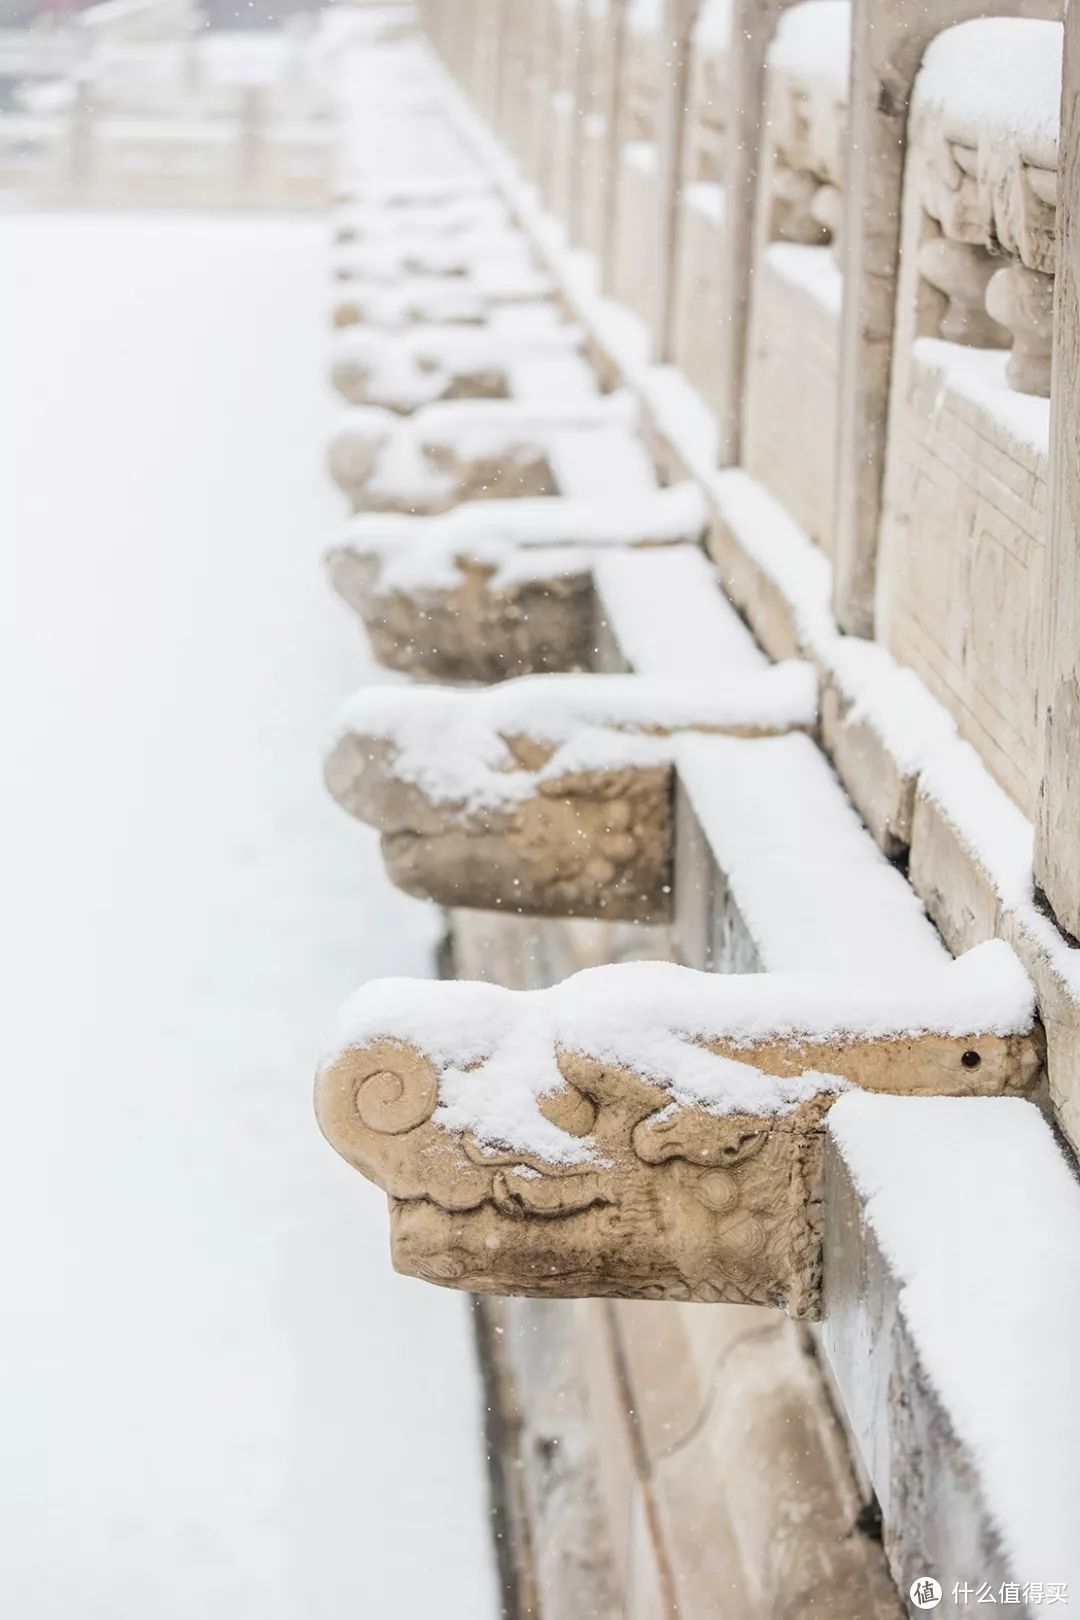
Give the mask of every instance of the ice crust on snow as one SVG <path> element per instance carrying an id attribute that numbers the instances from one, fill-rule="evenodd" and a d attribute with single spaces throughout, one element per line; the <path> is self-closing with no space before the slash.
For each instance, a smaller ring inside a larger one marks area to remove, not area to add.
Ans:
<path id="1" fill-rule="evenodd" d="M 394 748 L 394 776 L 417 784 L 431 801 L 468 811 L 509 806 L 535 794 L 537 779 L 555 781 L 572 771 L 666 764 L 672 758 L 671 732 L 688 728 L 719 730 L 739 725 L 765 729 L 814 724 L 818 690 L 811 666 L 791 660 L 728 681 L 699 682 L 632 675 L 543 675 L 523 677 L 488 688 L 464 692 L 425 686 L 365 687 L 345 704 L 339 719 L 339 737 L 351 736 L 388 743 Z M 523 735 L 556 749 L 539 773 L 521 769 L 507 739 Z"/>
<path id="2" fill-rule="evenodd" d="M 681 781 L 729 891 L 754 940 L 764 968 L 790 972 L 820 968 L 846 975 L 880 969 L 884 979 L 947 963 L 948 954 L 910 885 L 875 845 L 820 750 L 805 735 L 746 740 L 693 735 L 675 740 L 675 755 Z"/>
<path id="3" fill-rule="evenodd" d="M 715 1113 L 784 1114 L 812 1095 L 844 1089 L 837 1078 L 810 1070 L 794 1080 L 766 1076 L 753 1067 L 753 1047 L 778 1037 L 806 1041 L 807 1047 L 836 1038 L 867 1039 L 923 1034 L 1017 1033 L 1029 1029 L 1033 1013 L 1031 986 L 1008 946 L 994 941 L 932 971 L 887 976 L 773 973 L 730 976 L 703 973 L 664 962 L 624 963 L 582 971 L 546 990 L 514 991 L 486 983 L 383 980 L 360 989 L 343 1008 L 327 1064 L 350 1049 L 381 1039 L 411 1044 L 428 1056 L 439 1073 L 439 1104 L 433 1120 L 445 1129 L 560 1164 L 588 1162 L 596 1152 L 591 1139 L 574 1137 L 548 1122 L 538 1110 L 539 1099 L 562 1088 L 558 1053 L 576 1053 L 631 1070 L 669 1090 L 671 1101 Z M 748 1053 L 746 1063 L 708 1053 L 703 1042 L 721 1040 Z"/>
<path id="4" fill-rule="evenodd" d="M 1038 166 L 1055 170 L 1058 158 L 1063 41 L 1062 23 L 1000 16 L 966 21 L 945 30 L 930 43 L 914 86 L 913 109 L 932 106 L 946 114 L 948 134 L 954 139 L 976 146 L 990 133 L 1014 141 L 1021 157 Z"/>
<path id="5" fill-rule="evenodd" d="M 895 1098 L 850 1092 L 830 1112 L 827 1127 L 864 1202 L 865 1217 L 898 1284 L 900 1312 L 955 1433 L 975 1463 L 981 1493 L 1002 1542 L 1007 1567 L 1021 1577 L 1045 1571 L 1047 1577 L 1080 1585 L 1076 1516 L 1080 1484 L 1080 1403 L 1062 1397 L 1075 1384 L 1080 1317 L 1080 1187 L 1035 1105 L 1016 1099 Z"/>

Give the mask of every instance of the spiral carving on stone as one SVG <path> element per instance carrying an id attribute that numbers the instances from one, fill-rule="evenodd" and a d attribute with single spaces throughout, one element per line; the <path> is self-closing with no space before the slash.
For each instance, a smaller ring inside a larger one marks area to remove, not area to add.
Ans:
<path id="1" fill-rule="evenodd" d="M 370 1129 L 384 1135 L 397 1135 L 411 1131 L 429 1119 L 437 1103 L 438 1088 L 437 1077 L 433 1066 L 408 1049 L 400 1047 L 392 1056 L 392 1064 L 371 1068 L 354 1081 L 354 1106 L 361 1123 Z"/>

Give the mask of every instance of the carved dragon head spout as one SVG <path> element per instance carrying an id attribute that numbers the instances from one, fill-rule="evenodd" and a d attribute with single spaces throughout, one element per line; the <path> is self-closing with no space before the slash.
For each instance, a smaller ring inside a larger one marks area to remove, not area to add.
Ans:
<path id="1" fill-rule="evenodd" d="M 808 666 L 792 663 L 733 680 L 729 686 L 631 676 L 555 675 L 520 679 L 483 692 L 448 692 L 425 688 L 364 690 L 347 707 L 325 771 L 330 791 L 347 810 L 381 829 L 387 870 L 400 888 L 441 903 L 540 915 L 591 916 L 659 922 L 669 915 L 672 881 L 672 735 L 692 729 L 758 735 L 814 722 L 816 687 Z"/>
<path id="2" fill-rule="evenodd" d="M 333 586 L 361 617 L 375 656 L 390 668 L 446 680 L 487 683 L 532 673 L 588 669 L 595 655 L 597 627 L 593 564 L 605 551 L 685 545 L 701 538 L 708 517 L 698 486 L 685 483 L 632 496 L 518 498 L 467 503 L 439 515 L 365 514 L 353 518 L 338 542 L 326 553 Z"/>
<path id="3" fill-rule="evenodd" d="M 1035 1079 L 1042 1053 L 1028 986 L 1008 948 L 990 945 L 933 975 L 889 987 L 807 975 L 710 976 L 660 963 L 631 964 L 579 974 L 546 992 L 515 992 L 484 984 L 381 981 L 364 988 L 344 1010 L 342 1040 L 317 1077 L 316 1107 L 323 1133 L 345 1158 L 389 1194 L 393 1259 L 399 1270 L 428 1280 L 475 1291 L 559 1297 L 611 1296 L 780 1304 L 799 1317 L 815 1313 L 820 1279 L 820 1179 L 823 1119 L 836 1093 L 853 1083 L 880 1090 L 963 1094 L 1025 1090 Z"/>

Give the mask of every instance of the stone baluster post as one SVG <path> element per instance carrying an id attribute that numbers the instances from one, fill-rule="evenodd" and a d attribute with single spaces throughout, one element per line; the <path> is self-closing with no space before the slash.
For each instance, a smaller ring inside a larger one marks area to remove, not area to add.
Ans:
<path id="1" fill-rule="evenodd" d="M 1061 927 L 1080 937 L 1080 838 L 1077 831 L 1080 802 L 1080 470 L 1077 463 L 1077 437 L 1080 418 L 1080 9 L 1071 7 L 1066 11 L 1058 211 L 1058 252 L 1053 333 L 1053 374 L 1051 400 L 1050 510 L 1039 712 L 1041 727 L 1042 778 L 1035 841 L 1035 880 L 1045 893 Z"/>
<path id="2" fill-rule="evenodd" d="M 996 269 L 986 289 L 986 306 L 991 317 L 1012 335 L 1012 348 L 1007 368 L 1008 380 L 1013 387 L 1023 392 L 1050 398 L 1051 392 L 1051 366 L 1053 342 L 1054 276 L 1019 265 Z"/>
<path id="3" fill-rule="evenodd" d="M 619 157 L 623 134 L 624 76 L 627 45 L 629 0 L 609 0 L 608 67 L 604 80 L 605 100 L 604 108 L 606 155 L 601 255 L 601 284 L 604 292 L 610 292 L 614 281 L 616 244 L 617 240 L 616 221 Z"/>
<path id="4" fill-rule="evenodd" d="M 686 156 L 687 108 L 691 36 L 701 0 L 665 0 L 660 46 L 661 54 L 658 119 L 657 272 L 656 323 L 653 339 L 655 357 L 663 364 L 673 360 L 675 279 L 674 272 L 682 185 Z"/>

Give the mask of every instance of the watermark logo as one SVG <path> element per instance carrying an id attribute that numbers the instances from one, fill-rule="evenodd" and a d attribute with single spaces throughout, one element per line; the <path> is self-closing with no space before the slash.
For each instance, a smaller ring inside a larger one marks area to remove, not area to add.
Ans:
<path id="1" fill-rule="evenodd" d="M 915 1580 L 909 1588 L 909 1597 L 914 1607 L 918 1609 L 927 1610 L 936 1608 L 942 1600 L 943 1590 L 939 1582 L 933 1578 L 926 1575 Z"/>

